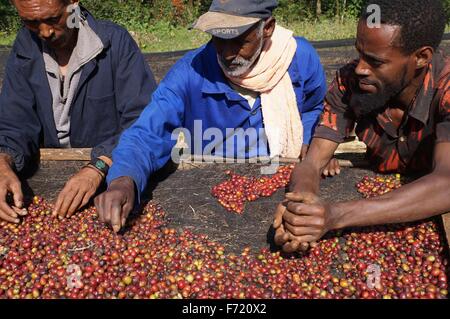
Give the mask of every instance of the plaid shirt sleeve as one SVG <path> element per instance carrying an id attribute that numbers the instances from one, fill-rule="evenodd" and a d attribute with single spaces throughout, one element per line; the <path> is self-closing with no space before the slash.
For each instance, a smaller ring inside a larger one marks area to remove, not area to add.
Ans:
<path id="1" fill-rule="evenodd" d="M 321 138 L 333 141 L 337 143 L 343 143 L 353 130 L 355 123 L 355 119 L 354 112 L 349 108 L 350 93 L 350 89 L 349 89 L 352 76 L 354 73 L 355 63 L 353 62 L 345 66 L 337 72 L 336 77 L 329 88 L 324 104 L 324 110 L 314 136 L 316 138 Z"/>
<path id="2" fill-rule="evenodd" d="M 436 123 L 436 143 L 445 142 L 450 142 L 450 84 L 450 80 L 446 85 L 444 89 L 440 103 L 439 112 L 439 118 Z"/>

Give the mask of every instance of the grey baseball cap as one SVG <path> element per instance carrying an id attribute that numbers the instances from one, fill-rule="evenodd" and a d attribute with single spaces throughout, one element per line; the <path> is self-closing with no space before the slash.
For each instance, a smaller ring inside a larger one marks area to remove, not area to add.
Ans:
<path id="1" fill-rule="evenodd" d="M 277 0 L 214 0 L 207 13 L 203 14 L 191 27 L 208 33 L 216 37 L 227 39 L 235 38 L 241 35 L 251 28 L 255 24 L 263 19 L 271 17 L 273 11 L 278 5 Z"/>

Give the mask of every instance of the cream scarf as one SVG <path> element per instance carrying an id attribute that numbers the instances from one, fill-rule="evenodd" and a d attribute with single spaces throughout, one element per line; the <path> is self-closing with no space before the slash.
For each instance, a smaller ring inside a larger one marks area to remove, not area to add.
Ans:
<path id="1" fill-rule="evenodd" d="M 269 144 L 271 157 L 298 158 L 300 155 L 303 142 L 303 127 L 300 114 L 298 109 L 296 97 L 288 71 L 290 65 L 297 49 L 297 44 L 293 36 L 293 32 L 278 25 L 276 25 L 273 35 L 265 43 L 258 61 L 249 72 L 240 77 L 231 77 L 224 71 L 226 77 L 234 84 L 247 89 L 260 93 L 265 131 Z"/>

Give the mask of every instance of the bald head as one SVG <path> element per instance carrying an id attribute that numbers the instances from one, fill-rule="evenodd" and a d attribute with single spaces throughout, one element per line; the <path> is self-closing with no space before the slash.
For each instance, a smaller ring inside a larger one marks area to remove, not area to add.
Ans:
<path id="1" fill-rule="evenodd" d="M 20 17 L 26 28 L 39 36 L 42 40 L 46 42 L 49 47 L 55 49 L 60 49 L 69 43 L 72 38 L 77 34 L 76 30 L 69 28 L 67 22 L 72 12 L 68 6 L 72 4 L 78 4 L 79 0 L 12 0 L 13 5 L 15 6 Z"/>
<path id="2" fill-rule="evenodd" d="M 11 0 L 11 2 L 16 8 L 19 12 L 19 15 L 22 11 L 26 11 L 26 13 L 33 12 L 37 13 L 46 11 L 50 9 L 65 7 L 70 4 L 79 1 L 63 0 Z"/>

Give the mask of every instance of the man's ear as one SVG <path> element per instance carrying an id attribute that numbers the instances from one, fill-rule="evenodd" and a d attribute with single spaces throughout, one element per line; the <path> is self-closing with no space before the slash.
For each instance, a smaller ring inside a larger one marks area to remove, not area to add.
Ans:
<path id="1" fill-rule="evenodd" d="M 271 17 L 266 20 L 264 28 L 264 38 L 270 38 L 272 35 L 274 31 L 276 23 L 276 19 L 273 17 Z"/>
<path id="2" fill-rule="evenodd" d="M 421 69 L 425 67 L 431 63 L 434 53 L 435 50 L 431 47 L 423 47 L 421 48 L 415 52 L 416 65 L 416 69 Z"/>

